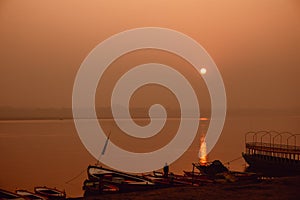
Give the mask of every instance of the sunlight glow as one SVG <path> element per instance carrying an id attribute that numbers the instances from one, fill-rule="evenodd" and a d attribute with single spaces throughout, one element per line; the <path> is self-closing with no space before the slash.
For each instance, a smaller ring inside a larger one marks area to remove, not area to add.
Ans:
<path id="1" fill-rule="evenodd" d="M 200 144 L 199 155 L 200 160 L 199 160 L 201 165 L 206 165 L 207 163 L 207 158 L 206 145 L 205 138 L 203 135 L 200 140 Z"/>
<path id="2" fill-rule="evenodd" d="M 206 68 L 202 68 L 201 67 L 200 72 L 202 75 L 206 74 L 207 71 Z"/>

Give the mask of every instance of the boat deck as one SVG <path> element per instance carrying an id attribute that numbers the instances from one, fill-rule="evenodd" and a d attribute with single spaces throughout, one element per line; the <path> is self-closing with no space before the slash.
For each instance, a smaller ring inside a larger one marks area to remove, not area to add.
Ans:
<path id="1" fill-rule="evenodd" d="M 278 157 L 282 158 L 286 158 L 296 160 L 300 160 L 300 147 L 298 146 L 290 145 L 276 144 L 257 142 L 248 142 L 250 143 L 246 143 L 246 154 L 251 155 L 257 155 L 255 154 L 270 156 Z"/>
<path id="2" fill-rule="evenodd" d="M 299 142 L 299 134 L 294 134 L 287 132 L 265 131 L 259 131 L 257 132 L 249 132 L 245 134 L 245 143 L 246 149 L 245 154 L 250 155 L 256 155 L 269 156 L 273 157 L 289 159 L 294 160 L 300 160 L 300 146 L 297 146 L 297 142 Z M 247 141 L 247 136 L 251 136 L 252 135 L 251 139 Z"/>

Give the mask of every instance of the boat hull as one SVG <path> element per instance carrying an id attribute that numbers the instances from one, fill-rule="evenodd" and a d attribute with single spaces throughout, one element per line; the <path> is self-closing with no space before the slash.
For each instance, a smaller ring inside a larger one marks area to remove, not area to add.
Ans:
<path id="1" fill-rule="evenodd" d="M 102 179 L 112 179 L 116 180 L 119 179 L 119 181 L 133 182 L 137 182 L 145 184 L 151 184 L 141 176 L 134 175 L 105 168 L 104 168 L 100 166 L 88 166 L 87 172 L 88 174 L 88 179 L 92 181 L 98 181 Z"/>
<path id="2" fill-rule="evenodd" d="M 66 196 L 65 192 L 60 191 L 55 188 L 41 187 L 35 187 L 34 190 L 35 193 L 42 196 L 47 198 L 50 199 L 65 199 L 66 197 Z"/>
<path id="3" fill-rule="evenodd" d="M 262 172 L 265 175 L 272 175 L 270 176 L 279 175 L 277 176 L 286 175 L 299 175 L 300 173 L 300 161 L 286 158 L 277 157 L 264 155 L 256 154 L 248 154 L 244 153 L 242 154 L 244 159 L 249 165 L 248 171 Z"/>
<path id="4" fill-rule="evenodd" d="M 0 199 L 6 200 L 10 199 L 19 200 L 25 200 L 27 199 L 17 194 L 4 190 L 0 189 Z"/>
<path id="5" fill-rule="evenodd" d="M 90 194 L 107 193 L 115 193 L 119 192 L 119 188 L 115 186 L 110 184 L 106 184 L 103 182 L 97 181 L 85 180 L 82 188 L 85 192 L 85 194 Z"/>
<path id="6" fill-rule="evenodd" d="M 89 166 L 87 170 L 88 175 L 88 179 L 84 183 L 83 189 L 84 189 L 86 194 L 95 193 L 105 193 L 126 192 L 139 191 L 153 189 L 157 188 L 157 184 L 154 183 L 146 179 L 142 176 L 133 175 L 118 171 L 105 168 L 98 166 Z"/>
<path id="7" fill-rule="evenodd" d="M 24 190 L 18 189 L 17 191 L 16 189 L 16 194 L 17 194 L 27 199 L 42 200 L 47 200 L 47 198 L 41 196 L 33 193 L 26 190 Z"/>

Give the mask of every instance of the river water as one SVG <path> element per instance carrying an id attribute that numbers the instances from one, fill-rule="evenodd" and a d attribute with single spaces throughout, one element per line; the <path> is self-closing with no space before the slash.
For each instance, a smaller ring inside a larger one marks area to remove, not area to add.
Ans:
<path id="1" fill-rule="evenodd" d="M 34 186 L 44 186 L 55 187 L 66 191 L 69 197 L 75 197 L 84 194 L 81 188 L 84 180 L 87 178 L 86 169 L 89 164 L 95 164 L 96 160 L 88 152 L 81 142 L 75 128 L 74 122 L 71 120 L 14 120 L 0 121 L 0 154 L 1 158 L 0 173 L 0 188 L 13 191 L 17 188 L 32 190 Z M 245 164 L 240 154 L 244 151 L 244 134 L 249 131 L 268 130 L 286 131 L 294 133 L 299 133 L 300 127 L 300 116 L 295 116 L 291 115 L 285 116 L 280 115 L 252 116 L 241 115 L 227 117 L 223 131 L 218 142 L 212 151 L 208 154 L 208 160 L 211 161 L 218 159 L 225 163 L 227 167 L 233 170 L 244 170 Z M 192 162 L 197 162 L 200 143 L 200 133 L 199 133 L 190 148 L 176 161 L 170 165 L 170 170 L 176 173 L 182 173 L 183 170 L 192 170 Z M 170 140 L 167 138 L 158 142 L 152 141 L 148 142 L 148 145 L 142 146 L 137 151 L 146 151 L 152 148 L 160 148 Z M 209 119 L 201 118 L 199 132 L 205 132 L 209 123 Z M 117 134 L 111 137 L 111 141 L 120 146 L 129 145 L 127 143 L 123 145 Z M 110 120 L 99 120 L 105 129 L 110 129 L 112 124 Z M 71 182 L 65 183 L 77 175 L 79 176 Z M 227 164 L 227 162 L 237 158 L 237 160 Z"/>

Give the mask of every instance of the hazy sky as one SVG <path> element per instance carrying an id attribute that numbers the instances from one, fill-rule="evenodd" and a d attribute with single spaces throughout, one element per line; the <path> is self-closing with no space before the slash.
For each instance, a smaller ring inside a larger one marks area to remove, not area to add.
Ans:
<path id="1" fill-rule="evenodd" d="M 66 1 L 0 0 L 0 106 L 27 107 L 71 107 L 73 82 L 82 61 L 97 44 L 112 35 L 125 30 L 139 27 L 152 26 L 169 28 L 185 33 L 200 43 L 209 53 L 216 63 L 223 77 L 226 89 L 229 108 L 256 108 L 287 109 L 300 108 L 300 79 L 300 4 L 298 0 L 242 0 L 218 1 L 214 0 L 204 1 L 164 1 L 160 0 L 142 1 L 80 1 L 74 0 Z"/>

